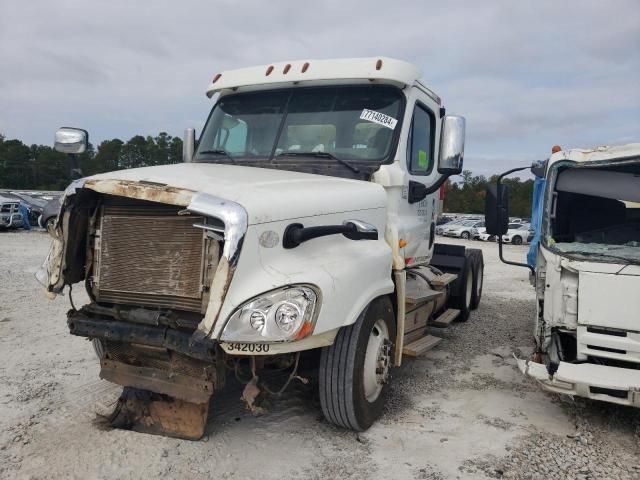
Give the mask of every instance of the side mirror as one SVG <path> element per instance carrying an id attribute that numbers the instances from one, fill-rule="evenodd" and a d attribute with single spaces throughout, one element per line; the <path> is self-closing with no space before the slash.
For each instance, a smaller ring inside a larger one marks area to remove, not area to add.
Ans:
<path id="1" fill-rule="evenodd" d="M 192 162 L 195 148 L 195 129 L 191 128 L 187 128 L 184 133 L 183 148 L 183 162 L 187 163 Z"/>
<path id="2" fill-rule="evenodd" d="M 437 171 L 442 175 L 456 175 L 461 173 L 463 168 L 465 129 L 465 121 L 464 117 L 447 115 L 443 118 L 439 156 Z"/>
<path id="3" fill-rule="evenodd" d="M 80 154 L 86 151 L 88 143 L 88 132 L 82 129 L 66 127 L 62 127 L 57 130 L 55 134 L 55 140 L 54 149 L 59 152 L 70 154 Z"/>
<path id="4" fill-rule="evenodd" d="M 489 185 L 486 190 L 485 205 L 485 222 L 486 232 L 491 235 L 503 236 L 507 231 L 509 220 L 509 185 L 499 184 L 501 185 Z"/>

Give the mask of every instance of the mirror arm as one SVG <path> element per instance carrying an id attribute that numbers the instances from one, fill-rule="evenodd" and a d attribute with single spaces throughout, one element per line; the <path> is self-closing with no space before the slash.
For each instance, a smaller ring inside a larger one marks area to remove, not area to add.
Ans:
<path id="1" fill-rule="evenodd" d="M 447 174 L 442 174 L 431 186 L 427 188 L 426 192 L 426 196 L 427 195 L 431 194 L 437 191 L 445 182 L 451 175 Z"/>
<path id="2" fill-rule="evenodd" d="M 528 169 L 531 167 L 529 166 L 525 167 L 520 167 L 509 170 L 499 175 L 496 182 L 497 188 L 497 206 L 498 225 L 502 224 L 503 209 L 501 200 L 502 196 L 501 194 L 502 184 L 501 182 L 504 177 L 512 173 Z M 502 235 L 498 235 L 499 257 L 502 262 L 506 264 L 528 268 L 535 277 L 535 268 L 526 263 L 515 262 L 504 259 L 503 254 L 503 246 Z"/>
<path id="3" fill-rule="evenodd" d="M 84 177 L 82 170 L 79 164 L 78 155 L 70 153 L 67 154 L 69 169 L 71 180 L 76 180 Z"/>

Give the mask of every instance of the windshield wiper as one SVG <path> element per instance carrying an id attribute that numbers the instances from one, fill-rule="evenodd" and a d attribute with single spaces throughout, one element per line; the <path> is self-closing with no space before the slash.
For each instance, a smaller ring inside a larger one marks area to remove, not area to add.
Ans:
<path id="1" fill-rule="evenodd" d="M 208 150 L 197 153 L 199 154 L 208 155 L 206 154 L 215 155 L 222 155 L 226 157 L 234 164 L 236 164 L 236 162 L 229 152 L 224 149 L 216 149 L 212 150 Z"/>
<path id="2" fill-rule="evenodd" d="M 275 157 L 288 156 L 304 156 L 320 158 L 326 158 L 334 160 L 343 165 L 347 167 L 355 173 L 359 173 L 360 171 L 357 167 L 348 162 L 347 161 L 335 156 L 331 153 L 318 151 L 319 152 L 307 152 L 289 151 L 280 153 Z"/>

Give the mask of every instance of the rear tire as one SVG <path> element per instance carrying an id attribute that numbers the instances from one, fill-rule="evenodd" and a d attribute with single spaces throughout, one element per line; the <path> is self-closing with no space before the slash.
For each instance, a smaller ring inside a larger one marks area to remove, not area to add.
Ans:
<path id="1" fill-rule="evenodd" d="M 515 245 L 521 245 L 523 242 L 522 238 L 519 236 L 514 236 L 512 239 L 512 243 Z"/>
<path id="2" fill-rule="evenodd" d="M 474 310 L 478 308 L 481 299 L 483 286 L 484 261 L 482 251 L 478 249 L 468 249 L 473 259 L 472 265 L 473 267 L 473 289 L 471 301 L 471 310 Z"/>
<path id="3" fill-rule="evenodd" d="M 393 360 L 393 343 L 396 333 L 392 304 L 388 297 L 379 297 L 371 302 L 353 325 L 342 328 L 337 335 L 333 345 L 322 349 L 319 372 L 319 390 L 321 407 L 325 418 L 330 422 L 338 426 L 357 431 L 363 431 L 369 428 L 377 418 L 381 416 L 388 388 L 389 371 Z"/>
<path id="4" fill-rule="evenodd" d="M 465 240 L 467 240 L 471 237 L 470 236 L 469 232 L 467 232 L 465 231 L 461 233 L 461 238 Z"/>
<path id="5" fill-rule="evenodd" d="M 473 259 L 471 254 L 466 250 L 465 257 L 465 262 L 462 271 L 460 271 L 458 281 L 458 288 L 455 296 L 451 300 L 452 306 L 460 311 L 458 318 L 461 321 L 467 321 L 470 315 L 473 290 Z"/>

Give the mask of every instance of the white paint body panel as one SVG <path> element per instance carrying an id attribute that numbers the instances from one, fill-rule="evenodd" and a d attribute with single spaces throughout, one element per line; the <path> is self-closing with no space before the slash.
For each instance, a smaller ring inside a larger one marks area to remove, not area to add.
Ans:
<path id="1" fill-rule="evenodd" d="M 552 377 L 548 373 L 545 365 L 522 359 L 517 359 L 519 369 L 525 374 L 537 380 L 545 390 L 568 395 L 575 395 L 598 400 L 604 400 L 612 403 L 640 407 L 640 371 L 592 364 L 572 364 L 565 362 L 560 362 L 557 372 Z M 627 398 L 618 398 L 590 391 L 591 387 L 603 388 L 616 390 L 627 391 Z"/>
<path id="2" fill-rule="evenodd" d="M 239 261 L 217 323 L 214 327 L 212 338 L 219 338 L 227 319 L 241 304 L 258 295 L 281 286 L 300 283 L 315 285 L 320 289 L 322 300 L 319 304 L 319 313 L 312 336 L 319 335 L 353 323 L 372 299 L 395 291 L 391 276 L 391 250 L 381 235 L 378 241 L 352 241 L 341 235 L 334 235 L 313 239 L 293 249 L 284 249 L 281 243 L 271 249 L 259 246 L 260 235 L 266 231 L 276 231 L 280 236 L 288 224 L 298 222 L 308 226 L 339 224 L 348 219 L 358 219 L 376 226 L 381 233 L 385 227 L 385 209 L 373 209 L 354 212 L 324 215 L 262 224 L 250 227 L 246 235 Z M 278 351 L 296 351 L 305 348 L 299 341 L 280 345 Z M 312 343 L 305 347 L 312 348 Z"/>
<path id="3" fill-rule="evenodd" d="M 560 151 L 551 155 L 549 159 L 549 165 L 559 161 L 568 160 L 578 162 L 594 162 L 612 160 L 620 160 L 640 156 L 640 143 L 629 143 L 631 144 L 612 146 L 602 146 L 589 149 L 572 149 Z"/>
<path id="4" fill-rule="evenodd" d="M 338 84 L 348 81 L 372 81 L 399 86 L 400 88 L 411 85 L 421 77 L 421 71 L 413 64 L 399 60 L 383 57 L 361 58 L 318 60 L 300 60 L 281 62 L 258 66 L 244 68 L 222 72 L 217 80 L 209 85 L 207 89 L 207 94 L 210 98 L 214 93 L 232 89 L 243 91 L 253 90 L 266 87 L 275 88 L 292 84 L 301 85 L 318 84 L 322 82 Z M 305 64 L 308 65 L 306 71 L 302 71 Z M 377 67 L 379 60 L 381 62 L 379 70 Z M 285 72 L 287 64 L 290 68 Z"/>
<path id="5" fill-rule="evenodd" d="M 588 272 L 579 272 L 579 303 L 578 316 L 580 324 L 602 326 L 634 331 L 640 331 L 640 276 L 620 274 L 607 274 Z"/>
<path id="6" fill-rule="evenodd" d="M 320 215 L 330 213 L 387 207 L 384 189 L 376 183 L 296 172 L 243 166 L 201 163 L 183 163 L 179 164 L 124 170 L 96 175 L 86 180 L 123 180 L 162 183 L 172 187 L 210 194 L 236 202 L 245 208 L 249 216 L 249 225 L 280 220 Z"/>

